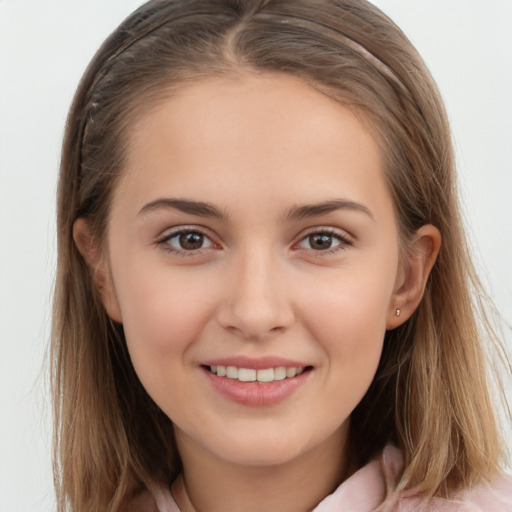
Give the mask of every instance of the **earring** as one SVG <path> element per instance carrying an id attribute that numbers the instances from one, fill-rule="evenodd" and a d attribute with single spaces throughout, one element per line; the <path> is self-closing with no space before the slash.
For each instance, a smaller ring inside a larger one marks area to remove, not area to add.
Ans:
<path id="1" fill-rule="evenodd" d="M 399 317 L 401 313 L 401 310 L 400 309 L 396 309 L 396 316 Z"/>

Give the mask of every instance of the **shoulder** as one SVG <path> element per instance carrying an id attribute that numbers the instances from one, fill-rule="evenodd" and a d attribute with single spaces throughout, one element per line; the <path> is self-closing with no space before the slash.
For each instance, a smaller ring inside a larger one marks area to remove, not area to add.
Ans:
<path id="1" fill-rule="evenodd" d="M 395 509 L 400 512 L 512 512 L 512 476 L 502 474 L 491 482 L 461 491 L 451 499 L 434 498 L 426 503 L 416 496 L 412 495 L 395 495 L 400 505 Z M 381 454 L 380 459 L 382 476 L 388 489 L 392 487 L 403 465 L 401 452 L 396 447 L 388 445 Z"/>
<path id="2" fill-rule="evenodd" d="M 445 499 L 437 498 L 421 503 L 419 499 L 414 497 L 405 497 L 401 498 L 397 510 L 399 512 L 411 512 L 415 511 L 430 512 L 512 512 L 512 477 L 507 475 L 502 475 L 491 482 L 486 484 L 462 491 L 453 497 L 453 499 Z"/>
<path id="3" fill-rule="evenodd" d="M 480 486 L 462 493 L 462 500 L 466 502 L 473 507 L 475 511 L 490 512 L 508 512 L 512 511 L 512 477 L 507 475 L 502 475 L 489 484 Z"/>

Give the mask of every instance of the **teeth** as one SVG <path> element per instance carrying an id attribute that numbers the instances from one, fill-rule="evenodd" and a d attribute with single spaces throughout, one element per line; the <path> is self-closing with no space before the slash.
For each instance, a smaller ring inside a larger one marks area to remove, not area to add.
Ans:
<path id="1" fill-rule="evenodd" d="M 210 366 L 210 372 L 221 377 L 225 377 L 243 382 L 256 382 L 254 381 L 265 383 L 283 380 L 287 378 L 292 378 L 302 373 L 305 368 L 287 367 L 282 367 L 259 369 L 259 370 L 247 368 L 238 368 L 234 366 L 226 366 L 219 365 L 215 366 Z"/>
<path id="2" fill-rule="evenodd" d="M 251 382 L 256 381 L 256 375 L 257 373 L 255 369 L 251 369 L 241 368 L 238 371 L 238 380 L 242 381 L 243 382 Z"/>
<path id="3" fill-rule="evenodd" d="M 279 367 L 274 369 L 274 380 L 278 380 L 277 381 L 285 379 L 287 375 L 287 371 L 285 367 Z"/>
<path id="4" fill-rule="evenodd" d="M 257 378 L 258 382 L 272 382 L 274 379 L 274 369 L 272 368 L 268 368 L 266 369 L 261 369 L 257 371 Z"/>
<path id="5" fill-rule="evenodd" d="M 289 367 L 291 368 L 286 368 L 286 377 L 290 378 L 295 376 L 298 372 L 298 370 L 297 368 Z M 299 370 L 302 371 L 302 368 Z"/>
<path id="6" fill-rule="evenodd" d="M 226 377 L 230 378 L 231 379 L 238 379 L 238 368 L 233 366 L 227 366 L 226 369 Z"/>

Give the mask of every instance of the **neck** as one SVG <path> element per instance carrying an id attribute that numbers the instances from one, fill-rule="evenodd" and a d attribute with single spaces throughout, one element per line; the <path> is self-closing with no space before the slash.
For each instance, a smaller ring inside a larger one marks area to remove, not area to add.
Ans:
<path id="1" fill-rule="evenodd" d="M 282 512 L 310 512 L 347 477 L 350 471 L 345 450 L 346 440 L 345 432 L 337 432 L 326 444 L 300 455 L 292 461 L 272 466 L 255 466 L 235 464 L 222 460 L 202 451 L 200 447 L 187 445 L 184 451 L 180 448 L 183 464 L 183 472 L 173 485 L 172 492 L 181 512 L 223 512 L 235 510 L 244 510 L 244 512 L 266 512 L 270 510 L 278 510 Z"/>

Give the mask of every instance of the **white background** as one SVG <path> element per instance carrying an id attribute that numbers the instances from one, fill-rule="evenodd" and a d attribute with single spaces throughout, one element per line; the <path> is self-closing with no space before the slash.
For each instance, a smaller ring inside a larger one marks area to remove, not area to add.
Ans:
<path id="1" fill-rule="evenodd" d="M 0 512 L 54 511 L 51 469 L 50 428 L 50 406 L 47 387 L 47 366 L 45 360 L 49 334 L 51 293 L 55 265 L 54 200 L 60 147 L 66 112 L 81 73 L 103 39 L 141 1 L 129 0 L 0 0 Z M 423 55 L 442 91 L 452 122 L 469 231 L 483 276 L 506 322 L 512 325 L 512 99 L 512 0 L 377 0 L 377 4 L 398 23 Z M 508 343 L 510 347 L 510 331 L 507 327 Z"/>

